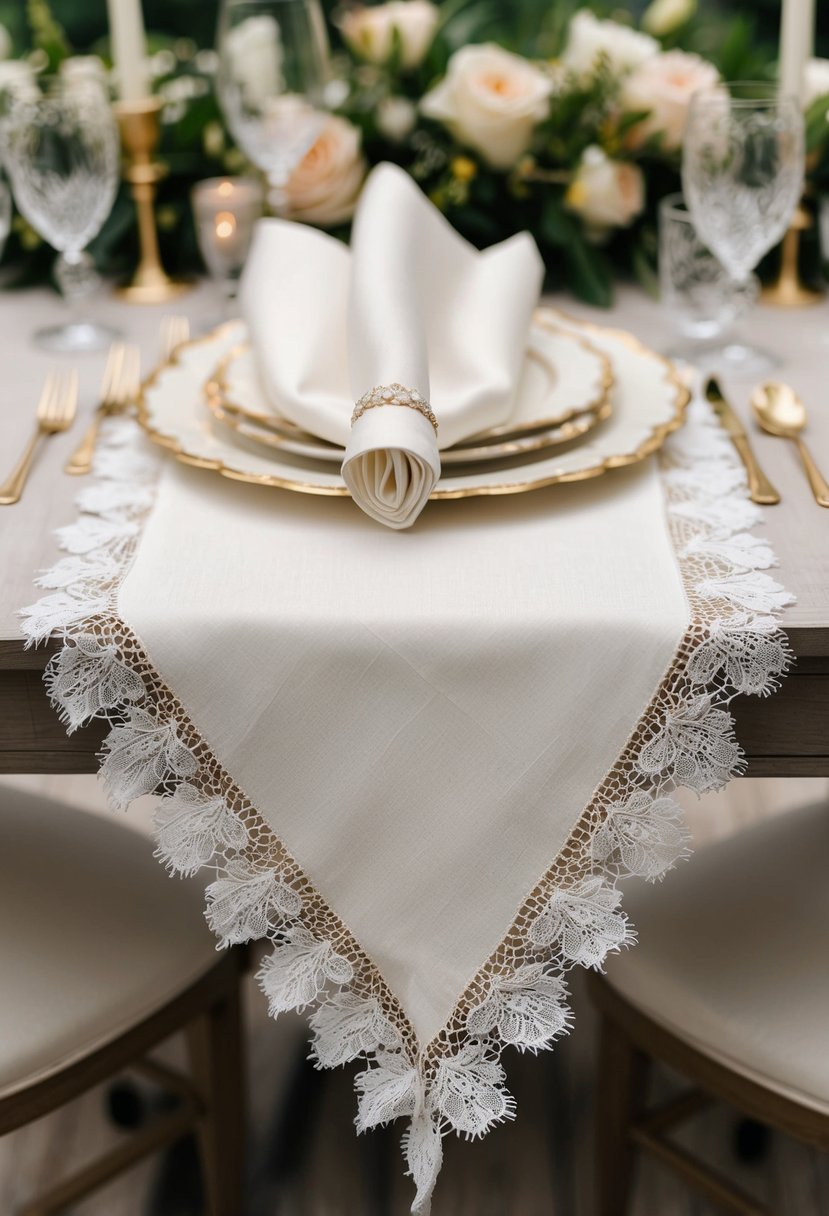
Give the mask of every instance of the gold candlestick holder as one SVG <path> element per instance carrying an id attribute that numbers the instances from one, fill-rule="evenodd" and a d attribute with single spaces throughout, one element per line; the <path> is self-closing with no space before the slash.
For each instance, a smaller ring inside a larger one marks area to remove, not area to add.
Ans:
<path id="1" fill-rule="evenodd" d="M 140 101 L 116 103 L 115 110 L 125 157 L 123 176 L 130 186 L 136 209 L 140 251 L 139 262 L 131 281 L 118 289 L 117 294 L 128 302 L 151 304 L 166 302 L 189 290 L 190 284 L 171 279 L 165 271 L 161 262 L 154 211 L 154 204 L 158 183 L 166 173 L 166 167 L 155 159 L 160 136 L 162 100 L 152 97 Z"/>
<path id="2" fill-rule="evenodd" d="M 763 289 L 761 296 L 763 303 L 782 308 L 802 308 L 820 303 L 824 297 L 824 292 L 807 286 L 801 279 L 799 267 L 800 246 L 802 233 L 812 226 L 813 220 L 807 209 L 801 204 L 796 211 L 782 244 L 780 268 L 776 280 Z"/>

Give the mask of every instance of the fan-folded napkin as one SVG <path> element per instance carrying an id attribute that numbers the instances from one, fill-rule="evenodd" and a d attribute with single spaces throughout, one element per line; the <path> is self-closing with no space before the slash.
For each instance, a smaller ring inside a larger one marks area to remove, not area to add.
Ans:
<path id="1" fill-rule="evenodd" d="M 440 475 L 440 449 L 509 418 L 544 269 L 533 239 L 525 232 L 480 252 L 460 237 L 405 173 L 386 163 L 377 167 L 366 182 L 355 217 L 351 248 L 318 231 L 289 222 L 266 218 L 257 228 L 242 285 L 242 306 L 262 380 L 273 409 L 309 432 L 346 448 L 342 472 L 353 498 L 368 515 L 395 529 L 410 527 L 423 508 Z M 352 420 L 356 402 L 373 389 L 396 385 L 419 396 L 424 404 L 371 406 Z M 428 417 L 429 405 L 437 418 L 437 428 Z"/>

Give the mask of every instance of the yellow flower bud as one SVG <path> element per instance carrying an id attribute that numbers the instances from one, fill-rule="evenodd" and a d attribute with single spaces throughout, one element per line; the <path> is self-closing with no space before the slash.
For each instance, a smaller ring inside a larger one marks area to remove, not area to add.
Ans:
<path id="1" fill-rule="evenodd" d="M 453 175 L 458 181 L 465 182 L 471 181 L 477 174 L 477 165 L 470 158 L 463 156 L 456 156 L 451 163 L 451 170 Z"/>

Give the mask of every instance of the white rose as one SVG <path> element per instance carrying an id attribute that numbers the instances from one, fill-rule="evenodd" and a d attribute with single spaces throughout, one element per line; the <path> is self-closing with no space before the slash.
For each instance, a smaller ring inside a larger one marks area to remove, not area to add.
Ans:
<path id="1" fill-rule="evenodd" d="M 660 134 L 664 149 L 676 150 L 681 146 L 690 100 L 695 91 L 713 88 L 719 81 L 719 75 L 714 66 L 697 55 L 678 51 L 671 51 L 649 59 L 628 77 L 623 84 L 620 98 L 623 108 L 629 112 L 650 111 L 649 116 L 631 130 L 629 140 L 631 146 L 638 146 L 653 135 Z"/>
<path id="2" fill-rule="evenodd" d="M 387 3 L 368 7 L 359 7 L 346 10 L 338 22 L 344 39 L 355 54 L 372 63 L 384 64 L 391 56 L 395 45 L 395 33 L 399 39 L 402 68 L 411 70 L 420 64 L 431 46 L 440 16 L 437 6 L 428 0 L 391 0 Z"/>
<path id="3" fill-rule="evenodd" d="M 282 85 L 282 45 L 279 27 L 274 17 L 268 13 L 246 18 L 230 29 L 226 36 L 224 49 L 229 72 L 234 82 L 240 89 L 246 103 L 253 108 L 260 105 L 280 92 Z"/>
<path id="4" fill-rule="evenodd" d="M 445 78 L 421 100 L 421 110 L 424 115 L 444 123 L 459 141 L 477 150 L 491 166 L 497 169 L 510 169 L 528 148 L 536 125 L 548 115 L 552 83 L 548 75 L 526 60 L 493 44 L 465 46 L 451 56 Z"/>
<path id="5" fill-rule="evenodd" d="M 28 100 L 35 100 L 39 95 L 35 72 L 27 60 L 8 59 L 0 62 L 0 95 L 6 92 Z"/>
<path id="6" fill-rule="evenodd" d="M 292 173 L 284 190 L 284 213 L 287 218 L 328 226 L 346 221 L 353 213 L 366 172 L 366 162 L 361 150 L 360 131 L 341 116 L 327 116 L 323 129 L 310 149 Z"/>
<path id="7" fill-rule="evenodd" d="M 600 148 L 594 146 L 587 149 L 565 196 L 565 202 L 568 208 L 580 216 L 589 226 L 600 229 L 628 226 L 643 209 L 645 200 L 644 180 L 640 169 L 632 163 L 608 158 Z"/>
<path id="8" fill-rule="evenodd" d="M 12 41 L 9 33 L 7 29 L 4 25 L 0 24 L 0 60 L 5 60 L 11 55 L 12 45 Z"/>
<path id="9" fill-rule="evenodd" d="M 86 90 L 93 96 L 107 93 L 108 87 L 108 79 L 106 69 L 102 60 L 97 55 L 70 56 L 60 63 L 59 73 L 64 82 L 64 87 L 75 91 Z"/>
<path id="10" fill-rule="evenodd" d="M 580 74 L 588 74 L 595 71 L 601 59 L 605 59 L 613 73 L 620 76 L 630 72 L 659 51 L 659 43 L 650 36 L 610 20 L 600 20 L 587 10 L 580 10 L 574 17 L 569 27 L 567 43 L 562 58 L 563 62 L 573 71 Z"/>
<path id="11" fill-rule="evenodd" d="M 697 0 L 652 0 L 642 16 L 641 25 L 647 32 L 658 38 L 664 38 L 685 24 L 693 17 L 697 10 Z"/>
<path id="12" fill-rule="evenodd" d="M 377 126 L 381 133 L 392 142 L 402 142 L 411 132 L 416 124 L 417 116 L 417 110 L 415 104 L 407 98 L 399 96 L 388 96 L 379 103 L 377 114 Z"/>
<path id="13" fill-rule="evenodd" d="M 803 100 L 804 108 L 808 109 L 817 99 L 829 95 L 829 60 L 825 59 L 812 58 L 805 64 L 803 87 Z"/>

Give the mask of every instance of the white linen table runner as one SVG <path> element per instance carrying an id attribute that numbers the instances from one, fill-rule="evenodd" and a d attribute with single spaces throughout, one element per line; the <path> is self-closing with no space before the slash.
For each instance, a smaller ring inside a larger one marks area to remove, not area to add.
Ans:
<path id="1" fill-rule="evenodd" d="M 570 1026 L 565 973 L 574 965 L 596 966 L 632 939 L 615 881 L 630 874 L 658 878 L 686 851 L 686 835 L 669 790 L 681 783 L 701 791 L 722 785 L 741 765 L 727 706 L 734 694 L 772 691 L 788 660 L 776 618 L 789 597 L 766 572 L 774 554 L 747 530 L 759 519 L 730 445 L 703 402 L 693 402 L 686 427 L 670 439 L 661 457 L 595 480 L 506 499 L 435 502 L 412 533 L 387 532 L 340 503 L 239 485 L 158 458 L 127 419 L 109 421 L 97 460 L 98 483 L 81 492 L 82 517 L 60 534 L 69 556 L 39 580 L 51 593 L 26 612 L 32 641 L 62 630 L 66 643 L 47 668 L 46 683 L 70 730 L 94 715 L 111 718 L 101 770 L 116 806 L 159 788 L 158 853 L 174 872 L 208 872 L 207 919 L 224 945 L 267 937 L 274 945 L 259 977 L 273 1013 L 310 1006 L 314 1056 L 322 1067 L 359 1059 L 357 1129 L 402 1117 L 406 1160 L 417 1188 L 413 1211 L 427 1212 L 446 1132 L 480 1135 L 514 1111 L 499 1056 L 505 1047 L 546 1048 Z"/>
<path id="2" fill-rule="evenodd" d="M 599 486 L 577 486 L 505 502 L 436 503 L 412 535 L 381 532 L 356 513 L 293 494 L 278 499 L 218 483 L 175 465 L 166 470 L 136 558 L 119 596 L 119 614 L 141 639 L 157 671 L 182 700 L 201 735 L 378 966 L 425 1046 L 443 1029 L 460 994 L 501 939 L 519 905 L 563 844 L 601 777 L 611 766 L 674 656 L 688 623 L 688 608 L 668 536 L 656 466 L 650 463 Z"/>

